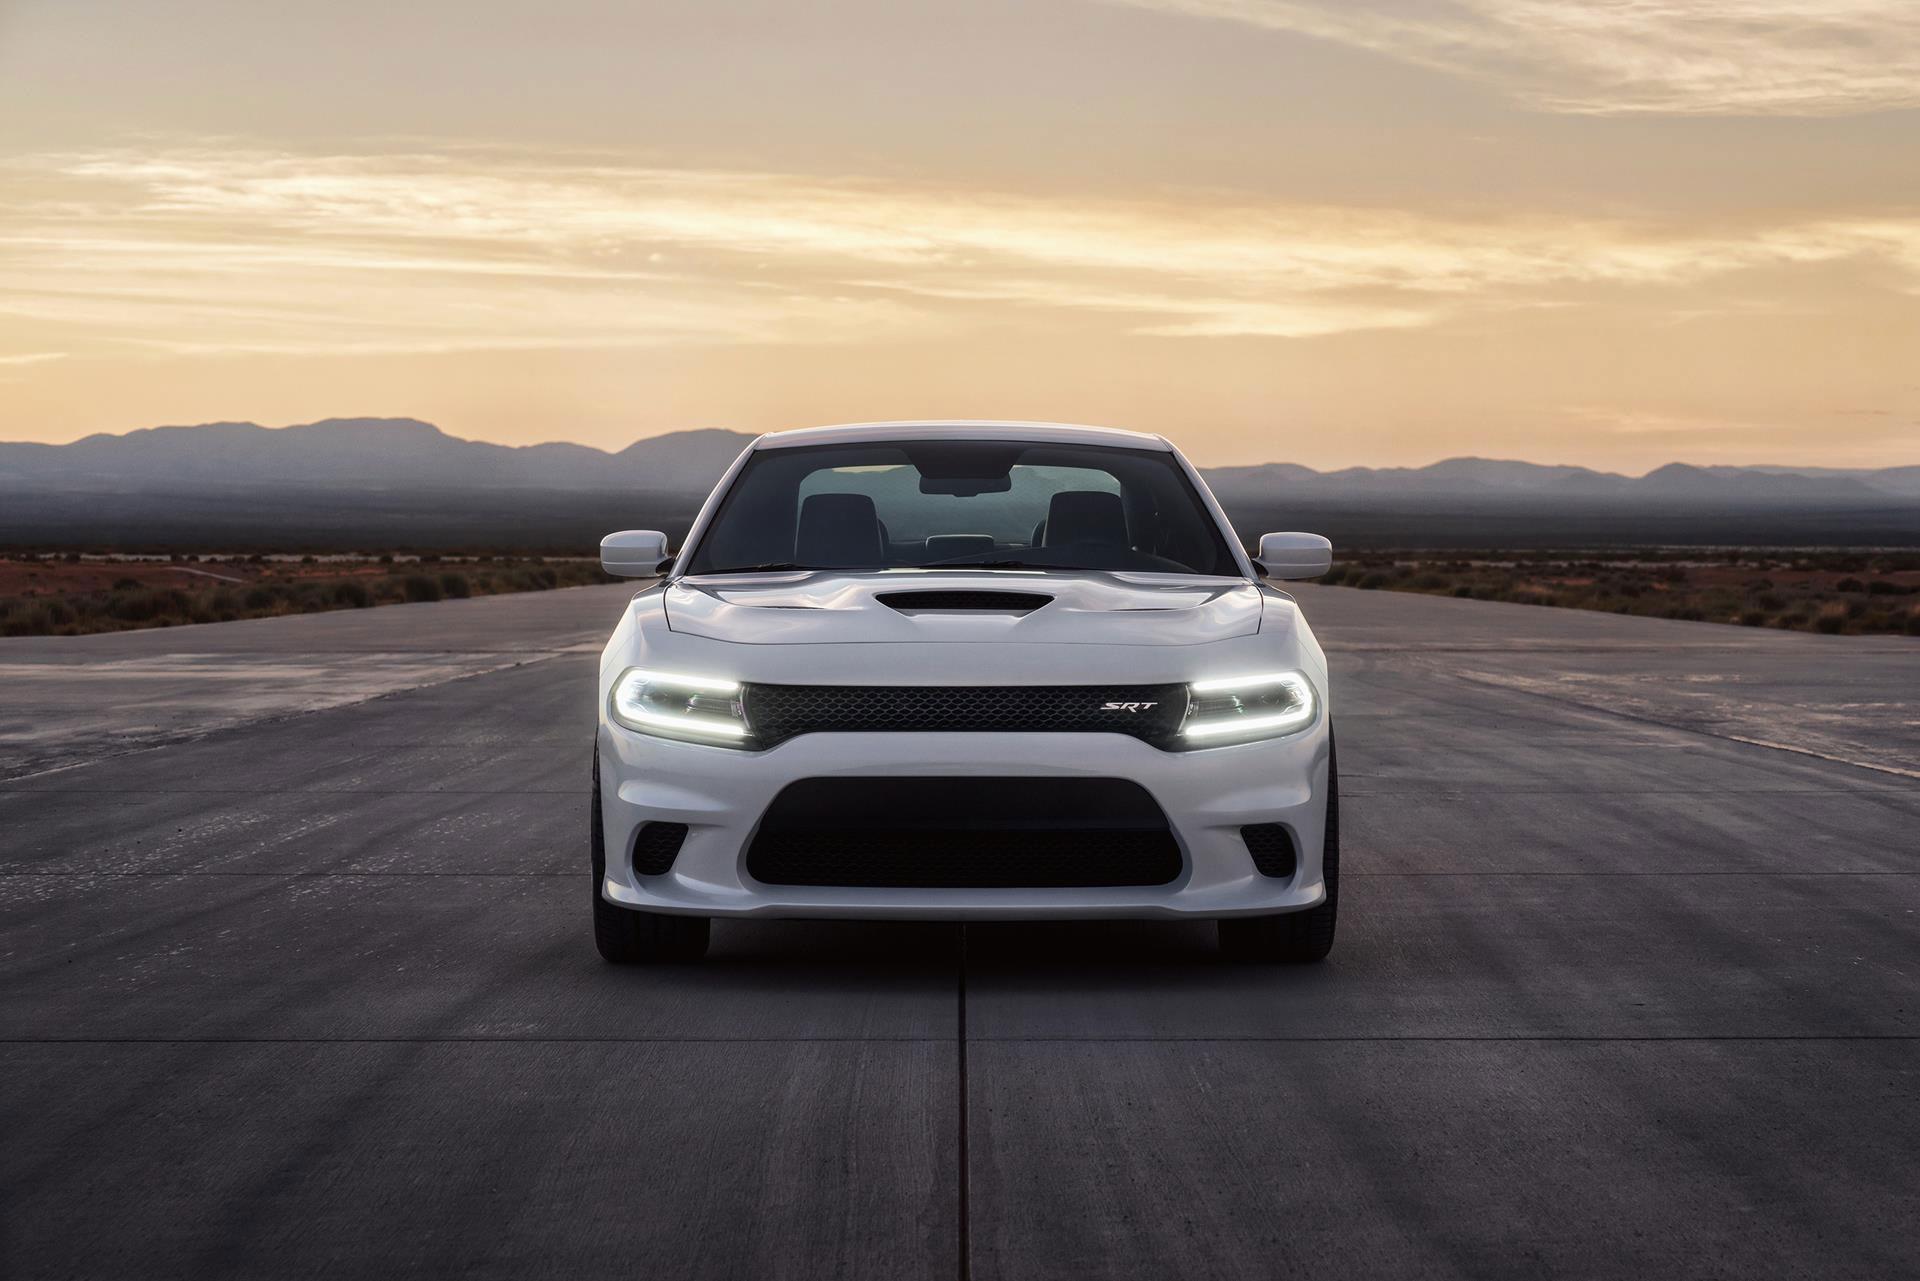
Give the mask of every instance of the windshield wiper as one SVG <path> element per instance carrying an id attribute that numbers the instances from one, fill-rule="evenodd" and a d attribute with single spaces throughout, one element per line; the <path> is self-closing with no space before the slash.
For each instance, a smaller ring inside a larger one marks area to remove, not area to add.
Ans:
<path id="1" fill-rule="evenodd" d="M 744 566 L 738 566 L 702 571 L 702 573 L 712 575 L 811 570 L 819 567 L 787 562 L 771 562 Z"/>
<path id="2" fill-rule="evenodd" d="M 1039 563 L 1018 559 L 988 559 L 986 560 L 952 560 L 929 563 L 919 567 L 925 569 L 973 568 L 992 569 L 1052 569 L 1073 567 Z"/>

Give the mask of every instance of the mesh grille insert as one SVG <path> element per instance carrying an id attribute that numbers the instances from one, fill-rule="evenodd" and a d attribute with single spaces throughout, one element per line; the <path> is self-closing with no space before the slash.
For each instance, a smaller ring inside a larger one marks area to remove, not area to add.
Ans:
<path id="1" fill-rule="evenodd" d="M 1243 826 L 1241 833 L 1257 870 L 1264 876 L 1277 879 L 1290 879 L 1295 873 L 1297 858 L 1291 834 L 1284 825 L 1276 823 Z"/>
<path id="2" fill-rule="evenodd" d="M 1074 778 L 867 778 L 804 779 L 783 789 L 766 812 L 747 854 L 747 872 L 762 883 L 791 885 L 939 888 L 1030 888 L 1163 885 L 1176 880 L 1184 869 L 1181 852 L 1160 808 L 1143 787 L 1125 780 Z"/>
<path id="3" fill-rule="evenodd" d="M 1176 738 L 1188 697 L 1184 685 L 1044 686 L 809 686 L 749 684 L 744 691 L 746 714 L 759 743 L 768 747 L 800 734 L 824 732 L 1095 732 L 1123 734 L 1159 744 Z"/>
<path id="4" fill-rule="evenodd" d="M 1054 597 L 1043 594 L 986 590 L 928 590 L 882 593 L 874 598 L 897 611 L 987 612 L 1025 614 L 1051 602 Z"/>
<path id="5" fill-rule="evenodd" d="M 764 833 L 755 839 L 746 865 L 750 874 L 763 883 L 793 885 L 940 888 L 1038 888 L 1165 885 L 1177 878 L 1182 866 L 1178 846 L 1168 831 L 1034 831 L 846 830 Z"/>
<path id="6" fill-rule="evenodd" d="M 671 869 L 688 832 L 687 825 L 673 822 L 647 822 L 642 824 L 636 833 L 632 855 L 634 872 L 639 875 L 663 875 Z"/>

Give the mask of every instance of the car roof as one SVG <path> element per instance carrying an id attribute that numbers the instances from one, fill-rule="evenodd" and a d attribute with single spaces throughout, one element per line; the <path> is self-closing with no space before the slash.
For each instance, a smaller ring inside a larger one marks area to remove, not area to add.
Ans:
<path id="1" fill-rule="evenodd" d="M 1171 451 L 1173 446 L 1162 436 L 1106 428 L 1043 422 L 965 420 L 909 420 L 814 427 L 761 435 L 750 447 L 757 450 L 812 445 L 891 440 L 998 440 L 1088 444 Z"/>

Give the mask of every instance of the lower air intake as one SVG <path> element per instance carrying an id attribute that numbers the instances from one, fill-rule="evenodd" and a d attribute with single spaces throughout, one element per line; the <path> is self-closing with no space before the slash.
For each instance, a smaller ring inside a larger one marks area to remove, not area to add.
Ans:
<path id="1" fill-rule="evenodd" d="M 1264 876 L 1276 879 L 1291 879 L 1296 872 L 1297 858 L 1291 834 L 1284 825 L 1276 823 L 1243 826 L 1241 833 L 1257 870 Z"/>
<path id="2" fill-rule="evenodd" d="M 639 875 L 662 875 L 670 871 L 688 832 L 687 824 L 668 822 L 648 822 L 642 824 L 636 834 L 632 853 L 633 871 Z"/>
<path id="3" fill-rule="evenodd" d="M 784 789 L 769 808 L 748 851 L 746 867 L 752 878 L 766 884 L 890 888 L 1045 888 L 1166 885 L 1179 878 L 1183 867 L 1181 852 L 1158 805 L 1138 784 L 1109 779 L 954 778 L 805 779 Z"/>

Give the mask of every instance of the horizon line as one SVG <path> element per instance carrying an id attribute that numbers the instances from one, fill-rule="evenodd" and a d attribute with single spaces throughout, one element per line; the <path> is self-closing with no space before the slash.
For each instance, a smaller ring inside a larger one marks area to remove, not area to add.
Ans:
<path id="1" fill-rule="evenodd" d="M 144 432 L 196 430 L 215 427 L 248 427 L 275 433 L 335 423 L 415 424 L 429 428 L 451 441 L 521 451 L 560 445 L 589 450 L 612 457 L 639 444 L 669 437 L 716 432 L 742 437 L 744 443 L 772 433 L 728 427 L 679 427 L 633 438 L 626 445 L 610 448 L 562 438 L 514 444 L 457 435 L 431 420 L 408 415 L 331 415 L 313 420 L 270 425 L 247 419 L 217 419 L 196 423 L 165 423 L 119 431 L 93 431 L 66 441 L 0 440 L 0 446 L 29 445 L 60 449 L 98 439 L 124 439 Z M 1279 466 L 1298 467 L 1324 477 L 1346 471 L 1416 472 L 1453 462 L 1511 463 L 1542 468 L 1570 468 L 1601 475 L 1639 479 L 1674 466 L 1706 470 L 1717 468 L 1873 473 L 1920 466 L 1920 461 L 1859 466 L 1765 462 L 1727 463 L 1689 463 L 1677 457 L 1637 474 L 1581 464 L 1455 452 L 1422 464 L 1377 465 L 1357 462 L 1327 469 L 1276 457 L 1253 462 L 1193 464 L 1202 471 Z M 946 419 L 917 418 L 876 421 L 906 425 L 934 422 L 998 424 L 1037 422 L 1041 420 L 964 418 Z M 1096 427 L 1101 425 L 1052 422 L 1048 425 Z M 819 427 L 873 424 L 834 423 L 806 425 Z M 1179 447 L 1179 442 L 1164 433 L 1146 433 L 1165 437 Z M 807 428 L 781 428 L 777 431 L 800 430 Z"/>

